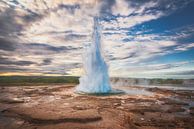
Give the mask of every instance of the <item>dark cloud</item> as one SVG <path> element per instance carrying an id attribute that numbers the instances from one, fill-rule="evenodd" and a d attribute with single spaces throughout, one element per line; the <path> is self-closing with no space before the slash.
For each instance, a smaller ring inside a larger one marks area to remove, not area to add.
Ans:
<path id="1" fill-rule="evenodd" d="M 30 66 L 28 65 L 37 64 L 34 62 L 30 61 L 26 61 L 22 60 L 18 61 L 12 59 L 0 57 L 0 65 L 12 65 L 25 66 Z"/>
<path id="2" fill-rule="evenodd" d="M 40 51 L 45 52 L 43 51 L 48 52 L 50 52 L 48 51 L 53 52 L 65 52 L 69 50 L 73 50 L 78 48 L 74 48 L 70 46 L 60 46 L 58 47 L 46 44 L 40 43 L 31 43 L 29 44 L 23 44 L 24 48 L 28 49 L 27 50 L 31 49 L 29 50 L 37 50 L 34 52 L 38 51 L 36 52 L 42 52 Z"/>
<path id="3" fill-rule="evenodd" d="M 52 11 L 54 11 L 60 9 L 66 9 L 69 13 L 74 14 L 76 9 L 80 9 L 80 5 L 78 4 L 72 5 L 60 4 L 57 8 Z"/>
<path id="4" fill-rule="evenodd" d="M 111 14 L 111 9 L 114 4 L 115 4 L 115 0 L 102 0 L 100 1 L 101 3 L 100 13 L 102 17 L 104 16 L 108 16 L 106 15 Z"/>
<path id="5" fill-rule="evenodd" d="M 132 58 L 138 57 L 138 55 L 139 57 L 138 52 L 132 52 L 134 53 L 130 53 L 128 56 L 122 57 L 114 57 L 113 55 L 109 55 L 108 59 L 111 60 L 122 60 Z"/>
<path id="6" fill-rule="evenodd" d="M 16 43 L 14 43 L 14 42 L 9 40 L 9 39 L 4 38 L 0 38 L 0 50 L 10 51 L 14 51 L 16 48 Z"/>
<path id="7" fill-rule="evenodd" d="M 39 14 L 33 13 L 28 13 L 24 15 L 19 14 L 17 11 L 12 8 L 8 8 L 6 9 L 2 12 L 0 14 L 0 35 L 3 36 L 11 37 L 15 36 L 20 35 L 20 32 L 33 22 L 34 22 L 42 18 L 44 16 Z M 18 20 L 19 18 L 20 20 L 20 21 Z"/>
<path id="8" fill-rule="evenodd" d="M 11 51 L 15 51 L 20 44 L 20 40 L 19 40 L 18 36 L 20 36 L 22 31 L 29 25 L 33 22 L 37 20 L 42 18 L 42 16 L 32 12 L 30 14 L 29 10 L 28 13 L 24 15 L 19 14 L 15 9 L 13 6 L 13 8 L 9 7 L 11 8 L 8 8 L 1 10 L 0 15 L 0 50 Z M 16 0 L 15 2 L 17 2 Z M 19 19 L 21 20 L 18 20 Z"/>
<path id="9" fill-rule="evenodd" d="M 68 40 L 72 41 L 73 40 L 86 38 L 88 36 L 86 35 L 75 34 L 71 33 L 73 34 L 69 34 L 65 36 L 65 40 L 67 41 Z"/>
<path id="10" fill-rule="evenodd" d="M 21 31 L 23 27 L 22 24 L 17 22 L 15 18 L 16 18 L 17 14 L 16 11 L 12 10 L 14 9 L 9 8 L 7 9 L 5 9 L 3 13 L 2 11 L 0 14 L 0 35 L 3 36 L 10 36 L 11 38 L 12 34 L 13 34 L 17 33 Z"/>
<path id="11" fill-rule="evenodd" d="M 51 31 L 42 33 L 40 33 L 44 35 L 45 34 L 52 35 L 56 35 L 61 34 L 59 35 L 64 35 L 64 38 L 60 38 L 65 41 L 71 41 L 79 39 L 77 40 L 83 40 L 81 39 L 87 38 L 88 35 L 82 34 L 77 34 L 72 31 L 73 30 L 69 30 L 67 31 Z"/>
<path id="12" fill-rule="evenodd" d="M 79 63 L 72 63 L 68 65 L 70 66 L 67 68 L 73 68 L 71 69 L 75 68 L 79 68 L 83 65 Z"/>
<path id="13" fill-rule="evenodd" d="M 47 58 L 43 60 L 41 65 L 50 65 L 52 63 L 52 59 L 51 58 Z"/>
<path id="14" fill-rule="evenodd" d="M 135 11 L 131 14 L 129 15 L 141 15 L 152 14 L 156 14 L 160 12 L 164 13 L 166 15 L 173 13 L 175 10 L 183 8 L 187 5 L 191 3 L 192 4 L 191 2 L 194 2 L 193 0 L 169 0 L 171 1 L 167 0 L 125 0 L 128 4 L 128 8 L 135 8 L 136 10 L 136 11 Z M 140 12 L 136 12 L 138 10 L 142 10 Z M 149 7 L 146 7 L 145 5 L 148 4 L 147 6 Z M 155 6 L 150 6 L 152 4 Z M 112 6 L 111 4 L 110 7 Z"/>
<path id="15" fill-rule="evenodd" d="M 30 13 L 30 14 L 22 16 L 21 18 L 23 19 L 26 24 L 31 24 L 29 23 L 34 22 L 43 18 L 45 16 L 40 14 L 34 13 Z"/>
<path id="16" fill-rule="evenodd" d="M 139 56 L 138 52 L 134 52 L 132 53 L 128 56 L 121 58 L 123 59 L 134 58 Z"/>
<path id="17" fill-rule="evenodd" d="M 68 70 L 76 68 L 79 68 L 83 65 L 79 63 L 66 63 L 66 61 L 63 62 L 65 63 L 61 63 L 59 67 L 59 70 L 61 68 L 62 70 L 66 69 L 64 70 Z"/>
<path id="18" fill-rule="evenodd" d="M 1 66 L 0 64 L 0 72 L 19 72 L 24 71 L 22 72 L 30 71 L 30 69 L 22 68 L 15 66 Z"/>

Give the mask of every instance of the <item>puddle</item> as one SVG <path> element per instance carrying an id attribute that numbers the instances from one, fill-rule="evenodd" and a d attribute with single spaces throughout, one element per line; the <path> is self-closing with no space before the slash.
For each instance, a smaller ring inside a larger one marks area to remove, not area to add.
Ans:
<path id="1" fill-rule="evenodd" d="M 89 95 L 100 96 L 104 96 L 117 95 L 125 94 L 125 91 L 118 89 L 119 88 L 115 89 L 113 88 L 110 92 L 106 93 L 91 93 L 79 92 L 75 91 L 75 93 L 82 95 Z"/>

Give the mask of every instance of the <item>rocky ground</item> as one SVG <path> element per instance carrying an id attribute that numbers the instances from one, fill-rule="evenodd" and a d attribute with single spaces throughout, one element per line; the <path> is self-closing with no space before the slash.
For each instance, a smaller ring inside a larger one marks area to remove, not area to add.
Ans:
<path id="1" fill-rule="evenodd" d="M 130 92 L 126 92 L 126 94 L 103 96 L 81 95 L 74 93 L 74 86 L 70 85 L 59 85 L 57 86 L 42 86 L 4 87 L 0 87 L 0 129 L 168 129 L 172 128 L 181 129 L 190 129 L 194 128 L 194 91 L 190 90 L 172 90 L 166 89 L 137 87 L 125 88 L 129 91 L 133 89 L 139 90 L 149 94 L 130 94 Z"/>

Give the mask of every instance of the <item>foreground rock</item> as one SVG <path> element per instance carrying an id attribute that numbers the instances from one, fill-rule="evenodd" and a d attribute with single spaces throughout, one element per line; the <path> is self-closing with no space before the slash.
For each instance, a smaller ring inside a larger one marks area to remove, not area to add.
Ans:
<path id="1" fill-rule="evenodd" d="M 9 87 L 1 87 L 0 94 L 0 129 L 14 129 L 18 128 L 23 129 L 146 129 L 144 128 L 150 129 L 181 128 L 190 129 L 194 127 L 194 91 L 178 90 L 173 90 L 154 88 L 142 88 L 152 92 L 152 95 L 134 95 L 127 94 L 107 96 L 100 96 L 80 95 L 73 92 L 74 86 L 61 85 L 59 86 L 43 86 Z"/>

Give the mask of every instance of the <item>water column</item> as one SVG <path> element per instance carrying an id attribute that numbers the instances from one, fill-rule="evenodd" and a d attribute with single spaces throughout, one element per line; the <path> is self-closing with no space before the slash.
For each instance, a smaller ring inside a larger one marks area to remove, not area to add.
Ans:
<path id="1" fill-rule="evenodd" d="M 85 76 L 84 74 L 81 78 L 80 76 L 79 82 L 80 82 L 76 89 L 77 92 L 90 93 L 109 93 L 111 90 L 110 82 L 109 80 L 108 69 L 107 65 L 102 56 L 101 47 L 101 29 L 98 17 L 94 17 L 94 23 L 93 30 L 92 41 L 91 46 L 87 49 L 83 60 L 84 60 L 83 66 L 84 64 Z"/>

